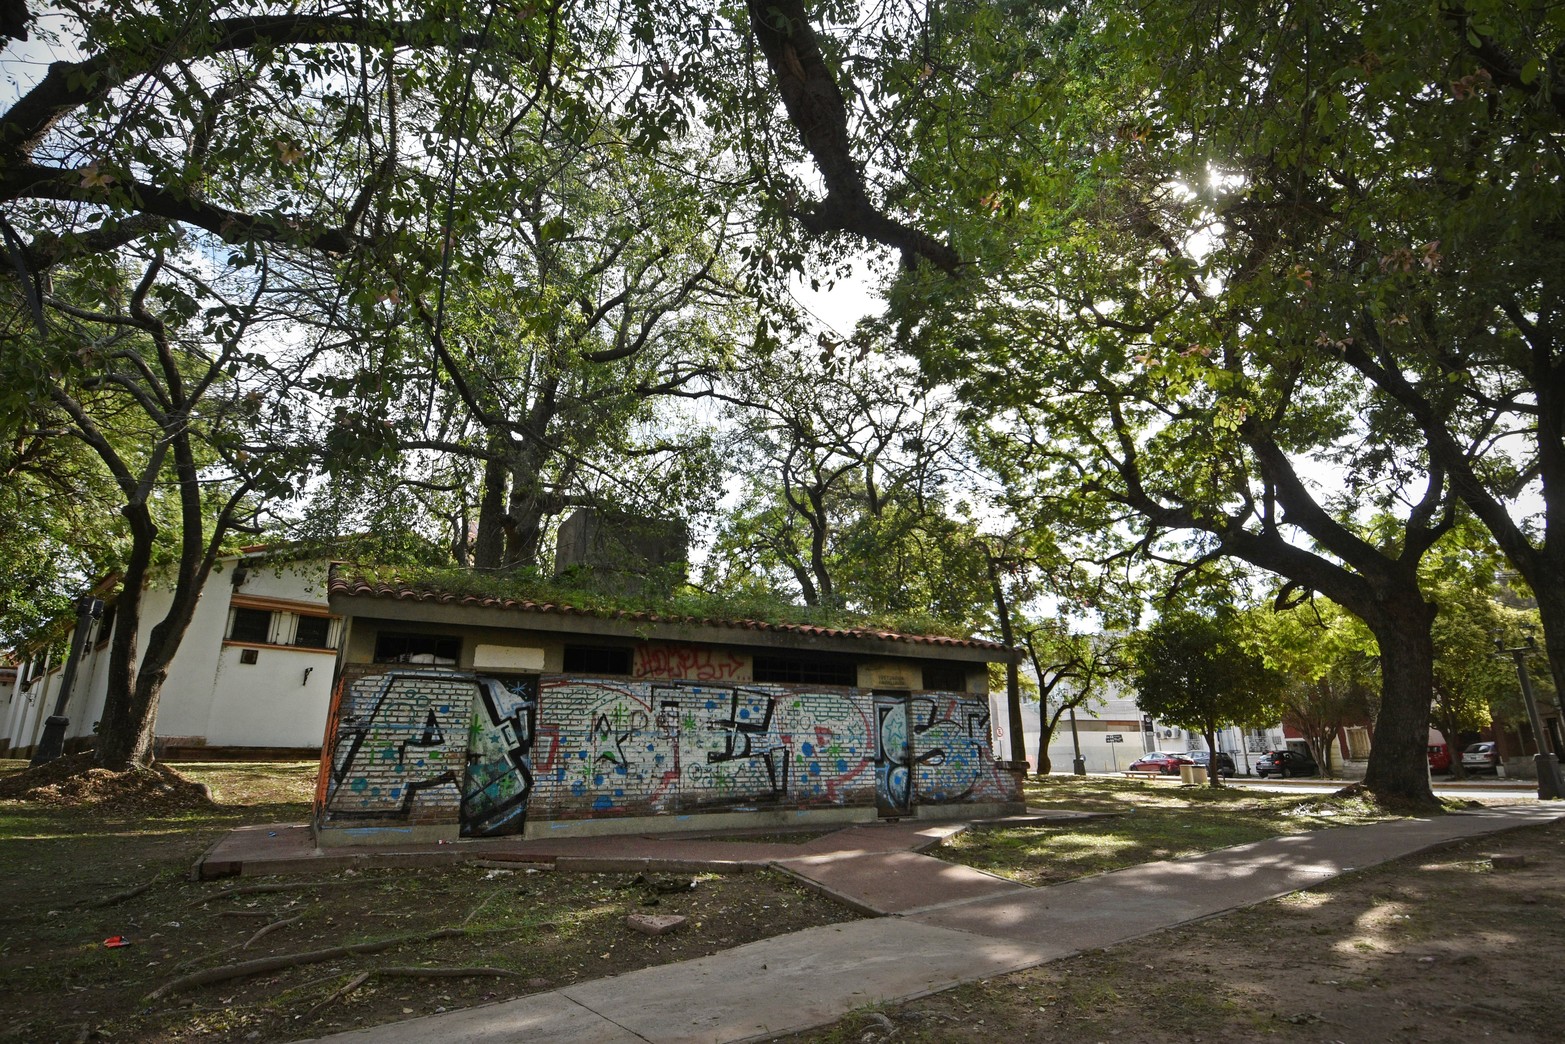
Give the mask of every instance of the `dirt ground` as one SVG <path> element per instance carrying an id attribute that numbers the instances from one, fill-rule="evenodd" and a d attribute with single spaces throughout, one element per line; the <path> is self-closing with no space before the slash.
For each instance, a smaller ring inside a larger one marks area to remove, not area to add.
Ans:
<path id="1" fill-rule="evenodd" d="M 1244 1041 L 1262 1039 L 1317 1044 L 1371 1042 L 1532 1042 L 1558 1039 L 1565 1030 L 1565 824 L 1512 832 L 1356 874 L 1253 908 L 1151 935 L 1146 938 L 891 1007 L 856 1013 L 830 1028 L 784 1039 L 793 1042 L 1091 1042 Z M 1497 865 L 1493 855 L 1525 857 L 1520 867 Z"/>
<path id="2" fill-rule="evenodd" d="M 718 952 L 754 940 L 858 916 L 769 872 L 694 876 L 591 875 L 475 866 L 413 870 L 350 870 L 324 875 L 191 882 L 187 874 L 192 861 L 225 831 L 243 822 L 299 821 L 306 818 L 314 766 L 177 766 L 182 774 L 209 785 L 218 803 L 158 774 L 117 786 L 102 776 L 43 784 L 57 789 L 25 801 L 0 799 L 0 895 L 0 1041 L 288 1041 L 546 990 L 584 980 Z M 182 976 L 274 957 L 283 965 L 220 981 L 169 988 Z M 626 927 L 631 913 L 684 915 L 689 920 L 673 934 L 650 938 Z M 390 948 L 307 960 L 302 954 L 398 939 Z"/>

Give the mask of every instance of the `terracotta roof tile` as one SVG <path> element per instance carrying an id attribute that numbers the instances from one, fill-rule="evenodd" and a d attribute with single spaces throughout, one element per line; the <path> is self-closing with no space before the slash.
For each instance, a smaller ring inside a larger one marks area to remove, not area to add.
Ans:
<path id="1" fill-rule="evenodd" d="M 344 574 L 334 565 L 328 584 L 328 595 L 458 605 L 477 608 L 495 608 L 511 611 L 656 623 L 671 623 L 720 628 L 731 628 L 847 639 L 873 639 L 943 647 L 1004 651 L 1003 644 L 980 639 L 904 634 L 869 628 L 832 628 L 809 624 L 779 623 L 757 620 L 665 615 L 650 611 L 581 608 L 569 605 L 490 595 L 457 594 L 449 591 L 416 587 L 400 582 L 392 583 Z"/>

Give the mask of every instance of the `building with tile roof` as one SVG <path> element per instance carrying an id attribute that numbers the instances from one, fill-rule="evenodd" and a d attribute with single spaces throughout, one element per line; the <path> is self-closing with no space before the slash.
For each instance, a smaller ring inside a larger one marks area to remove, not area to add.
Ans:
<path id="1" fill-rule="evenodd" d="M 1019 778 L 996 760 L 990 730 L 988 666 L 1009 656 L 1005 646 L 983 640 L 861 627 L 767 621 L 724 614 L 696 616 L 529 597 L 491 585 L 465 589 L 451 582 L 338 565 L 328 578 L 329 609 L 343 621 L 338 681 L 329 717 L 314 824 L 323 846 L 518 833 L 533 835 L 873 820 L 878 817 L 964 815 L 1019 807 Z"/>

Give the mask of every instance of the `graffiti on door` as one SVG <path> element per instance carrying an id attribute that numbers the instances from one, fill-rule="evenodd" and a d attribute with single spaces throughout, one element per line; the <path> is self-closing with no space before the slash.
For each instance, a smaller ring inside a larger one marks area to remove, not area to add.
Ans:
<path id="1" fill-rule="evenodd" d="M 536 728 L 536 677 L 521 676 L 504 680 L 485 676 L 476 680 L 477 696 L 469 730 L 461 808 L 461 831 L 463 836 L 484 837 L 518 832 L 523 828 L 527 803 L 532 787 L 531 751 Z"/>

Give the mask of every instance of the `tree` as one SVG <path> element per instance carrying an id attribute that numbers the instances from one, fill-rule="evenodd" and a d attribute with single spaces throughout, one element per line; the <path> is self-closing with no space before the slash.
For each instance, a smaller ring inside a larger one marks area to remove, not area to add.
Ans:
<path id="1" fill-rule="evenodd" d="M 1345 726 L 1373 717 L 1376 685 L 1375 642 L 1361 622 L 1328 601 L 1317 598 L 1283 613 L 1259 608 L 1250 610 L 1250 628 L 1269 667 L 1283 679 L 1277 698 L 1283 723 L 1299 732 L 1325 776 L 1333 776 L 1333 752 Z"/>
<path id="2" fill-rule="evenodd" d="M 1126 6 L 1113 27 L 1128 30 L 1156 86 L 1140 126 L 1150 134 L 1147 150 L 1182 152 L 1189 174 L 1238 187 L 1217 207 L 1222 233 L 1259 245 L 1248 268 L 1229 270 L 1228 293 L 1271 302 L 1269 326 L 1293 331 L 1298 344 L 1341 360 L 1380 391 L 1396 425 L 1417 429 L 1429 457 L 1536 595 L 1555 685 L 1565 685 L 1565 289 L 1565 225 L 1560 220 L 1560 132 L 1565 129 L 1565 88 L 1560 73 L 1565 24 L 1548 4 L 1477 1 L 1429 7 L 1412 3 L 1260 4 L 1224 11 L 1196 5 Z"/>
<path id="3" fill-rule="evenodd" d="M 1175 611 L 1167 614 L 1131 642 L 1132 677 L 1141 710 L 1183 728 L 1201 732 L 1210 751 L 1217 751 L 1216 734 L 1224 725 L 1251 726 L 1266 722 L 1274 712 L 1281 679 L 1242 638 L 1240 617 L 1229 615 L 1221 618 L 1188 611 Z M 1211 786 L 1221 786 L 1221 773 L 1210 773 Z"/>
<path id="4" fill-rule="evenodd" d="M 1367 784 L 1382 795 L 1432 804 L 1424 752 L 1432 678 L 1431 607 L 1418 586 L 1419 562 L 1456 518 L 1446 469 L 1431 460 L 1428 442 L 1387 396 L 1293 322 L 1292 299 L 1309 289 L 1310 270 L 1274 267 L 1288 242 L 1271 223 L 1229 221 L 1229 212 L 1247 199 L 1244 182 L 1207 178 L 1208 156 L 1194 136 L 1147 123 L 1148 100 L 1162 89 L 1139 48 L 1154 46 L 1137 34 L 1126 47 L 1110 36 L 1127 26 L 1096 14 L 1056 22 L 1035 39 L 1004 49 L 1015 85 L 1001 87 L 1003 69 L 984 71 L 1005 99 L 1003 119 L 1012 120 L 1030 98 L 1033 129 L 1020 142 L 980 131 L 954 138 L 962 170 L 977 166 L 989 179 L 988 204 L 958 217 L 957 242 L 992 245 L 988 264 L 953 283 L 910 274 L 897 290 L 899 332 L 932 379 L 955 383 L 989 464 L 1006 471 L 1020 515 L 1039 528 L 1057 527 L 1094 546 L 1099 569 L 1124 568 L 1132 559 L 1166 563 L 1178 579 L 1220 557 L 1237 559 L 1285 578 L 1283 605 L 1311 590 L 1325 595 L 1366 621 L 1380 646 L 1383 693 Z M 1038 43 L 1071 32 L 1075 45 L 1040 59 Z M 1063 82 L 1105 84 L 1082 98 L 1050 92 Z M 939 177 L 938 154 L 918 174 Z"/>
<path id="5" fill-rule="evenodd" d="M 1099 685 L 1124 673 L 1126 665 L 1120 656 L 1119 639 L 1111 635 L 1073 632 L 1064 619 L 1021 624 L 1018 634 L 1038 682 L 1040 729 L 1035 772 L 1042 777 L 1053 770 L 1048 750 L 1062 717 L 1101 698 Z"/>
<path id="6" fill-rule="evenodd" d="M 129 287 L 119 267 L 84 261 L 45 294 L 47 339 L 28 329 L 25 309 L 14 309 L 4 336 L 4 397 L 0 401 L 0 424 L 24 440 L 45 436 L 72 439 L 93 455 L 115 489 L 127 535 L 97 758 L 104 767 L 122 769 L 150 761 L 154 721 L 161 688 L 209 572 L 235 532 L 257 533 L 268 504 L 291 495 L 302 466 L 301 439 L 290 399 L 293 372 L 280 355 L 240 378 L 238 364 L 267 323 L 260 290 L 238 298 L 157 252 Z M 172 593 L 170 608 L 149 630 L 144 649 L 137 648 L 142 596 L 162 548 L 165 526 L 177 549 L 168 554 Z"/>
<path id="7" fill-rule="evenodd" d="M 52 430 L 15 431 L 12 441 L 0 447 L 0 648 L 21 649 L 54 621 L 69 617 L 74 596 L 118 567 L 124 534 L 117 508 L 117 491 L 104 480 L 90 452 L 77 441 L 56 437 Z"/>
<path id="8" fill-rule="evenodd" d="M 877 357 L 838 357 L 832 348 L 818 361 L 800 347 L 781 348 L 731 377 L 717 392 L 728 404 L 730 456 L 741 465 L 741 499 L 727 515 L 716 539 L 709 582 L 717 586 L 747 584 L 754 575 L 767 576 L 774 592 L 798 595 L 806 605 L 840 606 L 866 612 L 932 616 L 981 628 L 993 618 L 992 581 L 975 524 L 962 518 L 950 492 L 959 465 L 958 432 L 946 405 L 919 392 L 906 369 L 884 365 Z"/>

